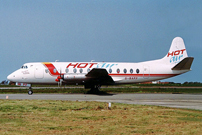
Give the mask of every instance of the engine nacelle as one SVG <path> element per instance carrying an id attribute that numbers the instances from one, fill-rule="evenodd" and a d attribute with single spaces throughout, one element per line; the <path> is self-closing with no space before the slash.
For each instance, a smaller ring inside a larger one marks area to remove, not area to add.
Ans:
<path id="1" fill-rule="evenodd" d="M 72 75 L 66 74 L 68 75 L 64 74 L 63 77 L 64 80 L 78 80 L 85 79 L 88 78 L 84 75 Z"/>

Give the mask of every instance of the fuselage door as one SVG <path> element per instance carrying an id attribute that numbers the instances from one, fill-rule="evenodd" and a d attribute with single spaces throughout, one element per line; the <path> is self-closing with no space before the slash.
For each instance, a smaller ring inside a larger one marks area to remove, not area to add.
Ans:
<path id="1" fill-rule="evenodd" d="M 148 79 L 150 76 L 150 70 L 149 66 L 144 66 L 144 74 L 143 75 L 144 79 Z"/>

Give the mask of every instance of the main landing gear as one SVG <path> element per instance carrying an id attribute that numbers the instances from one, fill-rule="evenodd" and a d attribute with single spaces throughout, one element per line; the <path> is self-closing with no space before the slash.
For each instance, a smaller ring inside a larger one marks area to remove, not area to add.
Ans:
<path id="1" fill-rule="evenodd" d="M 95 85 L 95 86 L 94 90 L 99 92 L 101 88 L 101 85 Z"/>
<path id="2" fill-rule="evenodd" d="M 102 85 L 98 84 L 96 85 L 91 85 L 90 89 L 91 87 L 90 91 L 87 92 L 87 94 L 91 94 L 100 95 L 109 95 L 110 96 L 114 94 L 108 94 L 107 92 L 101 91 L 100 92 L 101 86 Z"/>
<path id="3" fill-rule="evenodd" d="M 89 94 L 99 94 L 100 93 L 101 85 L 92 85 L 90 91 L 86 92 Z"/>
<path id="4" fill-rule="evenodd" d="M 28 95 L 32 95 L 33 93 L 31 86 L 30 86 L 28 91 Z"/>

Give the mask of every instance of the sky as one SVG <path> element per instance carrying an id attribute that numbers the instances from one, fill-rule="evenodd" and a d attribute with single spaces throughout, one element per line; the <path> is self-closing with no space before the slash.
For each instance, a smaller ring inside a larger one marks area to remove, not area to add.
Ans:
<path id="1" fill-rule="evenodd" d="M 183 37 L 188 54 L 195 58 L 192 67 L 192 71 L 163 81 L 166 81 L 182 83 L 186 81 L 191 82 L 202 82 L 202 19 L 201 15 L 202 11 L 202 1 L 198 0 L 142 0 L 16 0 L 0 0 L 0 81 L 6 80 L 7 75 L 20 68 L 24 63 L 31 62 L 52 62 L 56 60 L 63 62 L 77 61 L 82 62 L 89 62 L 93 60 L 100 62 L 104 61 L 109 62 L 138 62 L 159 59 L 163 57 L 168 53 L 172 41 L 176 36 Z"/>

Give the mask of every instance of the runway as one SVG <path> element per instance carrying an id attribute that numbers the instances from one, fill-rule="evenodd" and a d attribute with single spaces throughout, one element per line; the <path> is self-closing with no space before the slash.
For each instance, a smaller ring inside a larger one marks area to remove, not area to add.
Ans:
<path id="1" fill-rule="evenodd" d="M 119 103 L 132 104 L 151 105 L 161 106 L 179 108 L 202 110 L 202 94 L 122 94 L 106 95 L 102 95 L 80 94 L 35 94 L 31 95 L 25 94 L 0 94 L 0 99 L 5 99 L 9 100 L 14 99 L 26 99 L 31 100 L 35 99 L 44 100 L 60 100 L 79 101 L 90 101 L 107 102 L 111 102 L 113 106 L 113 102 Z"/>

